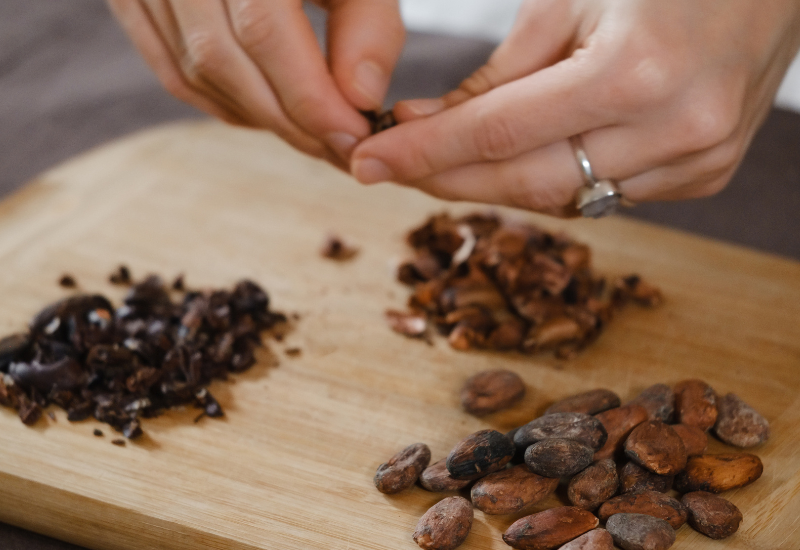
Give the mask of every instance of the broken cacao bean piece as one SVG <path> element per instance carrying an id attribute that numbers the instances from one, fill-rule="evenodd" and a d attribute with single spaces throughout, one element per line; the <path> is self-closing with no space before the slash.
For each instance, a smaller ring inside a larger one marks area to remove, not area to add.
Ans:
<path id="1" fill-rule="evenodd" d="M 469 413 L 478 416 L 486 415 L 506 409 L 514 405 L 524 397 L 525 391 L 525 385 L 519 375 L 511 371 L 505 370 L 481 371 L 467 380 L 461 392 L 461 403 L 464 410 Z"/>
<path id="2" fill-rule="evenodd" d="M 687 454 L 682 439 L 670 426 L 659 421 L 649 421 L 636 426 L 626 440 L 624 446 L 626 455 L 632 460 L 654 473 L 661 475 L 675 475 L 685 467 L 687 462 Z"/>
<path id="3" fill-rule="evenodd" d="M 132 282 L 130 271 L 128 267 L 124 265 L 120 265 L 115 272 L 109 275 L 109 282 L 116 285 L 130 285 Z"/>
<path id="4" fill-rule="evenodd" d="M 604 529 L 600 528 L 596 528 L 567 543 L 557 550 L 614 550 L 614 544 L 612 536 Z"/>
<path id="5" fill-rule="evenodd" d="M 671 426 L 674 431 L 679 435 L 683 442 L 687 452 L 687 456 L 701 455 L 706 451 L 708 444 L 708 437 L 706 432 L 697 427 L 683 424 L 676 424 Z"/>
<path id="6" fill-rule="evenodd" d="M 572 505 L 592 511 L 616 494 L 619 484 L 619 479 L 616 465 L 612 459 L 604 459 L 589 466 L 574 476 L 568 484 L 567 495 L 569 500 Z"/>
<path id="7" fill-rule="evenodd" d="M 673 484 L 674 476 L 664 476 L 656 474 L 646 469 L 632 461 L 625 464 L 620 471 L 620 492 L 625 493 L 635 493 L 650 490 L 664 493 L 670 490 Z"/>
<path id="8" fill-rule="evenodd" d="M 630 513 L 619 513 L 610 517 L 606 523 L 606 528 L 613 538 L 615 544 L 623 550 L 666 550 L 674 544 L 677 534 L 667 521 L 649 515 Z"/>
<path id="9" fill-rule="evenodd" d="M 541 440 L 552 438 L 572 439 L 588 446 L 595 450 L 600 449 L 605 443 L 607 439 L 607 433 L 601 422 L 596 418 L 584 413 L 567 412 L 549 414 L 538 418 L 519 428 L 514 436 L 514 443 L 519 447 L 526 447 Z"/>
<path id="10" fill-rule="evenodd" d="M 539 502 L 555 492 L 558 485 L 558 479 L 548 478 L 536 474 L 530 471 L 526 465 L 522 464 L 510 468 L 495 472 L 477 481 L 471 490 L 471 501 L 475 507 L 487 514 L 495 515 L 516 513 L 533 504 Z"/>
<path id="11" fill-rule="evenodd" d="M 758 479 L 763 474 L 763 464 L 758 456 L 746 453 L 733 453 L 729 454 L 706 454 L 689 458 L 684 471 L 680 472 L 675 479 L 675 486 L 678 491 L 684 493 L 696 491 L 704 491 L 716 493 L 748 485 Z"/>
<path id="12" fill-rule="evenodd" d="M 395 126 L 398 124 L 392 110 L 381 112 L 371 110 L 373 111 L 361 111 L 361 113 L 368 121 L 373 135 Z"/>
<path id="13" fill-rule="evenodd" d="M 650 420 L 657 420 L 666 423 L 670 423 L 673 417 L 674 411 L 675 396 L 672 388 L 665 384 L 655 384 L 642 391 L 638 396 L 631 401 L 631 404 L 636 404 L 644 407 L 647 411 Z"/>
<path id="14" fill-rule="evenodd" d="M 446 467 L 446 459 L 442 459 L 427 467 L 421 474 L 419 478 L 420 485 L 425 489 L 432 492 L 438 492 L 457 491 L 463 489 L 471 483 L 471 480 L 460 480 L 452 477 Z"/>
<path id="15" fill-rule="evenodd" d="M 681 501 L 688 511 L 688 521 L 692 528 L 713 539 L 721 539 L 729 537 L 737 531 L 743 519 L 741 511 L 731 502 L 721 497 L 705 491 L 695 491 L 683 495 Z"/>
<path id="16" fill-rule="evenodd" d="M 593 529 L 599 525 L 599 519 L 589 512 L 580 508 L 569 506 L 564 506 L 550 509 L 521 518 L 512 524 L 503 535 L 504 542 L 515 549 L 522 550 L 548 550 L 555 549 Z"/>
<path id="17" fill-rule="evenodd" d="M 629 493 L 617 496 L 608 500 L 599 507 L 597 514 L 601 521 L 607 521 L 609 517 L 619 513 L 629 513 L 644 514 L 666 520 L 675 531 L 687 521 L 687 511 L 683 504 L 677 500 L 665 494 L 655 491 L 644 491 L 637 493 Z"/>
<path id="18" fill-rule="evenodd" d="M 425 336 L 427 332 L 427 318 L 423 315 L 415 313 L 410 313 L 393 310 L 387 310 L 385 314 L 388 324 L 393 331 L 406 336 L 416 338 L 421 338 Z"/>
<path id="19" fill-rule="evenodd" d="M 623 453 L 624 442 L 635 427 L 648 419 L 648 414 L 645 408 L 639 405 L 632 403 L 624 406 L 610 409 L 596 414 L 595 418 L 600 421 L 607 433 L 606 443 L 595 454 L 595 461 L 609 458 L 620 458 Z"/>
<path id="20" fill-rule="evenodd" d="M 433 506 L 421 517 L 412 536 L 417 545 L 426 550 L 453 550 L 462 544 L 469 534 L 473 519 L 473 513 L 472 506 L 468 500 L 462 497 L 456 496 L 446 498 Z"/>
<path id="21" fill-rule="evenodd" d="M 545 411 L 544 415 L 556 413 L 573 412 L 594 415 L 603 411 L 615 408 L 620 406 L 620 399 L 618 395 L 612 391 L 607 389 L 596 389 L 571 396 L 560 400 L 554 403 Z"/>
<path id="22" fill-rule="evenodd" d="M 68 274 L 63 274 L 60 278 L 58 282 L 59 285 L 64 288 L 73 288 L 77 287 L 77 283 L 75 279 L 72 275 Z"/>
<path id="23" fill-rule="evenodd" d="M 555 478 L 568 477 L 576 474 L 592 463 L 594 452 L 593 448 L 578 441 L 569 439 L 549 438 L 537 442 L 527 448 L 524 457 L 526 463 L 530 470 L 544 477 Z"/>
<path id="24" fill-rule="evenodd" d="M 746 448 L 755 446 L 764 442 L 769 438 L 770 432 L 769 422 L 760 414 L 733 393 L 729 393 L 717 401 L 718 416 L 714 428 L 715 434 L 724 442 L 737 447 Z"/>
<path id="25" fill-rule="evenodd" d="M 417 443 L 407 447 L 393 456 L 390 460 L 379 466 L 374 477 L 374 484 L 379 491 L 385 494 L 395 494 L 409 488 L 415 484 L 420 475 L 430 462 L 431 455 L 429 447 L 422 443 Z"/>
<path id="26" fill-rule="evenodd" d="M 447 469 L 455 479 L 477 479 L 503 468 L 515 454 L 515 445 L 503 434 L 494 430 L 487 429 L 473 433 L 457 444 L 447 457 L 446 462 Z"/>
<path id="27" fill-rule="evenodd" d="M 703 430 L 707 430 L 715 424 L 718 415 L 716 401 L 716 395 L 713 389 L 702 380 L 692 379 L 680 382 L 674 387 L 676 419 L 679 423 L 695 426 Z"/>
<path id="28" fill-rule="evenodd" d="M 338 261 L 345 261 L 353 259 L 359 252 L 359 248 L 349 243 L 337 235 L 330 234 L 326 239 L 320 249 L 320 254 L 322 257 Z"/>

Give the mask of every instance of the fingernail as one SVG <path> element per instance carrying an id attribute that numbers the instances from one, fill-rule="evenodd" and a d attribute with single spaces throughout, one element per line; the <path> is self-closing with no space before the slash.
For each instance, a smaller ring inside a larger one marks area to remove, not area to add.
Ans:
<path id="1" fill-rule="evenodd" d="M 327 135 L 326 142 L 341 159 L 349 163 L 351 153 L 358 142 L 357 138 L 349 134 L 342 132 L 335 132 Z"/>
<path id="2" fill-rule="evenodd" d="M 373 158 L 355 159 L 352 164 L 352 172 L 356 179 L 363 183 L 374 183 L 386 181 L 393 179 L 393 174 L 389 167 L 380 160 Z"/>
<path id="3" fill-rule="evenodd" d="M 376 63 L 372 61 L 363 61 L 356 66 L 354 73 L 354 87 L 375 107 L 381 107 L 389 83 L 388 77 L 380 66 Z"/>
<path id="4" fill-rule="evenodd" d="M 444 101 L 439 98 L 435 98 L 431 99 L 422 99 L 408 100 L 403 102 L 404 106 L 416 116 L 423 117 L 432 115 L 442 111 L 446 106 Z"/>

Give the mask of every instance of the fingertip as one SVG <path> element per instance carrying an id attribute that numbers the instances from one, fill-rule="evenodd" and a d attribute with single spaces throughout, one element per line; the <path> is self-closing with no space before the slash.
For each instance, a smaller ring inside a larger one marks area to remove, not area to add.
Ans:
<path id="1" fill-rule="evenodd" d="M 362 157 L 360 158 L 354 158 L 351 163 L 351 170 L 354 177 L 360 182 L 364 184 L 370 184 L 394 180 L 394 174 L 386 164 L 377 158 L 371 157 Z"/>
<path id="2" fill-rule="evenodd" d="M 367 59 L 359 62 L 354 68 L 351 86 L 351 100 L 355 106 L 361 110 L 381 110 L 383 101 L 389 86 L 390 79 L 390 75 L 386 73 L 379 63 Z"/>
<path id="3" fill-rule="evenodd" d="M 399 101 L 392 109 L 396 120 L 400 123 L 407 122 L 432 115 L 440 112 L 446 108 L 445 100 L 439 98 L 433 98 L 429 99 L 418 99 Z"/>

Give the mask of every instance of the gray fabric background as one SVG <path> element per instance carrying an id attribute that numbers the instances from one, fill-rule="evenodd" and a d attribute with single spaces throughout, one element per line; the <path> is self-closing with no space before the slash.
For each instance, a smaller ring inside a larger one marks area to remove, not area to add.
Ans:
<path id="1" fill-rule="evenodd" d="M 82 151 L 116 137 L 166 121 L 204 116 L 165 93 L 110 17 L 104 3 L 99 0 L 1 0 L 0 5 L 0 196 L 11 192 L 38 173 Z M 691 202 L 639 205 L 627 215 L 800 259 L 800 234 L 797 218 L 800 207 L 800 115 L 778 110 L 772 112 L 731 185 L 716 197 Z M 386 105 L 402 98 L 435 96 L 455 87 L 487 58 L 494 45 L 482 41 L 412 33 L 396 74 Z M 0 523 L 0 550 L 74 550 L 78 548 Z M 319 11 L 310 12 L 318 29 L 325 25 Z"/>

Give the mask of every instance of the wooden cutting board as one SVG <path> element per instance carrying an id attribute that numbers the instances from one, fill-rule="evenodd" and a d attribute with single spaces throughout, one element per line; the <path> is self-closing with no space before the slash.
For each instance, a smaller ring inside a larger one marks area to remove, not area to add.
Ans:
<path id="1" fill-rule="evenodd" d="M 144 423 L 146 437 L 123 448 L 111 445 L 112 430 L 93 421 L 68 424 L 62 410 L 29 429 L 8 409 L 0 409 L 0 520 L 95 549 L 347 549 L 414 550 L 411 534 L 419 517 L 442 496 L 416 488 L 394 497 L 378 493 L 371 482 L 376 467 L 405 445 L 425 441 L 437 461 L 464 435 L 489 427 L 506 430 L 531 419 L 556 398 L 598 387 L 612 388 L 626 400 L 653 383 L 701 377 L 721 393 L 735 391 L 772 422 L 772 438 L 756 451 L 763 459 L 766 473 L 754 485 L 725 494 L 745 513 L 740 531 L 729 540 L 714 542 L 684 526 L 674 549 L 800 549 L 800 315 L 800 267 L 798 263 L 624 219 L 561 221 L 507 210 L 506 215 L 565 230 L 593 247 L 596 270 L 612 276 L 637 272 L 662 288 L 667 302 L 653 311 L 631 307 L 620 314 L 595 344 L 573 360 L 482 352 L 455 352 L 440 338 L 432 346 L 391 333 L 382 316 L 387 307 L 403 307 L 408 291 L 392 277 L 392 268 L 407 252 L 403 234 L 435 211 L 473 211 L 476 206 L 447 204 L 408 189 L 386 185 L 366 188 L 323 164 L 297 154 L 271 135 L 229 128 L 215 123 L 190 123 L 148 131 L 98 149 L 49 172 L 0 205 L 0 333 L 18 332 L 41 306 L 68 294 L 55 283 L 63 271 L 75 275 L 82 289 L 121 298 L 121 290 L 106 283 L 107 274 L 122 261 L 137 275 L 185 273 L 190 286 L 228 285 L 245 276 L 260 282 L 271 292 L 275 308 L 301 314 L 300 323 L 284 344 L 270 344 L 281 365 L 273 366 L 267 352 L 251 371 L 211 387 L 228 415 L 193 424 L 194 410 L 176 411 Z M 503 367 L 519 372 L 529 387 L 525 402 L 514 409 L 482 420 L 461 412 L 457 396 L 464 379 L 480 370 Z M 500 534 L 518 517 L 486 516 L 478 511 L 464 549 L 505 549 Z M 329 230 L 356 241 L 363 250 L 353 262 L 341 264 L 319 258 L 317 250 Z M 285 357 L 286 346 L 303 348 L 300 358 Z M 532 511 L 556 504 L 555 496 Z M 97 426 L 107 434 L 102 438 L 91 435 Z"/>

